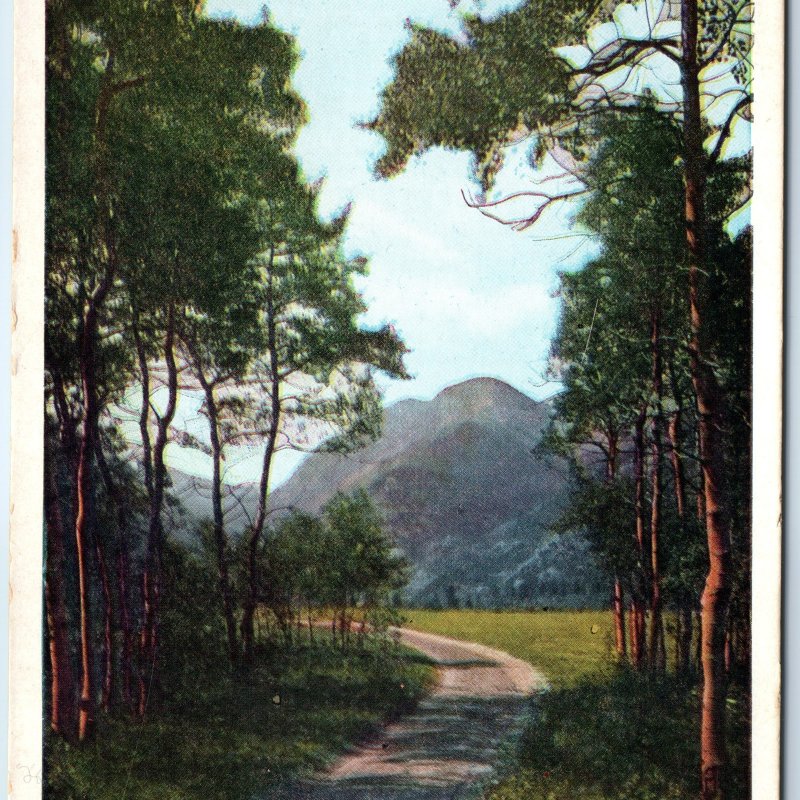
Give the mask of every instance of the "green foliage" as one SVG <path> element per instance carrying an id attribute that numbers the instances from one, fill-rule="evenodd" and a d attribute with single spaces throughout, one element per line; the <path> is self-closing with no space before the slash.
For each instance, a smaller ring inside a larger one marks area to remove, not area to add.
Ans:
<path id="1" fill-rule="evenodd" d="M 462 37 L 458 41 L 445 34 L 419 26 L 411 26 L 411 38 L 396 58 L 394 80 L 383 90 L 380 114 L 366 126 L 384 136 L 388 149 L 375 166 L 378 174 L 387 177 L 402 171 L 411 156 L 437 146 L 474 153 L 477 176 L 488 186 L 502 164 L 502 146 L 541 124 L 556 122 L 560 114 L 558 103 L 566 98 L 569 87 L 569 70 L 553 48 L 578 35 L 581 27 L 578 21 L 586 13 L 582 0 L 532 2 L 487 22 L 477 17 L 465 17 Z"/>
<path id="2" fill-rule="evenodd" d="M 573 687 L 541 695 L 532 709 L 532 719 L 520 743 L 516 770 L 488 793 L 488 800 L 689 800 L 696 796 L 699 743 L 694 733 L 700 702 L 697 690 L 670 676 L 644 676 L 620 669 L 606 681 L 585 680 Z M 745 800 L 749 795 L 749 772 L 748 699 L 740 687 L 732 687 L 728 701 L 731 772 L 730 797 Z"/>
<path id="3" fill-rule="evenodd" d="M 231 671 L 226 652 L 224 626 L 215 592 L 213 561 L 192 556 L 173 545 L 165 550 L 159 673 L 154 683 L 145 724 L 128 720 L 123 714 L 102 718 L 93 740 L 78 749 L 51 735 L 46 741 L 46 796 L 60 800 L 118 800 L 122 798 L 201 800 L 244 800 L 290 776 L 321 768 L 384 719 L 411 707 L 431 679 L 431 667 L 408 650 L 368 640 L 361 649 L 343 652 L 318 636 L 311 642 L 307 632 L 298 638 L 293 649 L 274 648 L 245 679 Z"/>
<path id="4" fill-rule="evenodd" d="M 577 485 L 568 508 L 556 523 L 555 529 L 561 532 L 580 530 L 584 532 L 601 564 L 610 575 L 632 576 L 637 567 L 634 549 L 631 545 L 631 533 L 635 527 L 635 507 L 632 500 L 633 494 L 631 480 L 620 476 L 612 482 L 601 481 L 587 477 L 577 477 Z"/>
<path id="5" fill-rule="evenodd" d="M 340 625 L 342 647 L 348 647 L 349 627 L 357 613 L 359 617 L 359 640 L 363 646 L 364 636 L 384 637 L 389 626 L 398 622 L 397 615 L 388 608 L 390 593 L 403 587 L 407 580 L 407 564 L 394 550 L 392 542 L 383 531 L 380 515 L 367 494 L 360 490 L 352 495 L 339 494 L 330 501 L 320 518 L 294 512 L 280 522 L 263 550 L 261 571 L 262 598 L 275 620 L 286 644 L 292 644 L 297 630 L 317 618 L 327 619 L 333 612 L 334 623 Z"/>
<path id="6" fill-rule="evenodd" d="M 650 77 L 637 79 L 655 67 L 657 58 L 679 59 L 680 36 L 657 31 L 626 33 L 620 11 L 629 5 L 623 2 L 597 4 L 551 0 L 528 0 L 518 7 L 493 16 L 464 15 L 460 32 L 455 37 L 422 26 L 410 25 L 411 37 L 395 59 L 393 80 L 384 90 L 379 114 L 365 126 L 382 134 L 388 148 L 376 165 L 377 173 L 387 178 L 403 170 L 412 156 L 438 146 L 473 153 L 475 175 L 487 190 L 503 163 L 503 146 L 531 137 L 530 159 L 535 165 L 555 143 L 583 161 L 597 144 L 593 134 L 595 116 L 616 108 L 627 114 L 636 105 L 654 103 Z M 750 88 L 749 57 L 751 42 L 752 3 L 700 2 L 700 60 L 722 64 L 735 80 L 742 97 L 742 115 L 746 115 Z M 614 20 L 617 38 L 601 34 L 605 46 L 590 48 L 595 27 Z M 675 103 L 655 103 L 661 114 L 673 115 Z M 708 93 L 714 95 L 719 71 L 705 83 Z M 659 41 L 659 49 L 646 46 L 647 39 Z M 710 126 L 710 133 L 720 133 L 724 125 Z M 638 71 L 636 80 L 624 80 Z"/>
<path id="7" fill-rule="evenodd" d="M 331 598 L 346 598 L 370 607 L 385 599 L 390 591 L 402 588 L 407 580 L 407 565 L 404 559 L 395 553 L 392 541 L 383 531 L 380 514 L 363 488 L 350 495 L 338 494 L 325 506 L 323 512 L 330 534 L 329 552 L 331 559 Z"/>
<path id="8" fill-rule="evenodd" d="M 120 718 L 103 719 L 93 742 L 78 750 L 53 737 L 47 739 L 47 796 L 57 800 L 119 800 L 126 797 L 147 800 L 245 800 L 287 778 L 320 769 L 385 719 L 411 707 L 431 678 L 431 668 L 407 653 L 366 650 L 344 653 L 322 643 L 276 654 L 270 668 L 258 670 L 248 684 L 228 678 L 213 685 L 186 686 L 186 700 L 153 714 L 144 726 Z M 217 648 L 225 650 L 221 639 Z"/>

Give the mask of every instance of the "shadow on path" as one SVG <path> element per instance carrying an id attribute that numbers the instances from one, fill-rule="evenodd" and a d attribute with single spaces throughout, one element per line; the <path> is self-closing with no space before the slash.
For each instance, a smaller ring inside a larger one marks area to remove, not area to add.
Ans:
<path id="1" fill-rule="evenodd" d="M 493 773 L 501 757 L 501 750 L 520 732 L 528 697 L 546 685 L 544 678 L 525 662 L 484 646 L 404 629 L 398 632 L 404 643 L 421 651 L 437 664 L 437 682 L 430 695 L 420 703 L 414 712 L 385 727 L 380 735 L 336 761 L 326 773 L 279 788 L 263 798 L 273 800 L 463 800 L 474 797 Z"/>

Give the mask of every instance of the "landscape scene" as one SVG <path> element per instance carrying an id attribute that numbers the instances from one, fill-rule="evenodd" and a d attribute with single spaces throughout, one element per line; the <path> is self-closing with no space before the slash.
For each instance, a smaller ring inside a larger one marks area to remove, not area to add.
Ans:
<path id="1" fill-rule="evenodd" d="M 308 0 L 48 0 L 46 7 L 46 180 L 44 382 L 43 769 L 25 777 L 47 797 L 68 800 L 743 800 L 750 797 L 752 228 L 752 3 L 748 0 Z"/>

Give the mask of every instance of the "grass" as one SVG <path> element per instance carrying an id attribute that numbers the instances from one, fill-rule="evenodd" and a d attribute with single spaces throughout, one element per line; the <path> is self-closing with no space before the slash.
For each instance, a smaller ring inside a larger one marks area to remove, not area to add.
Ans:
<path id="1" fill-rule="evenodd" d="M 90 745 L 77 749 L 55 740 L 48 742 L 48 797 L 69 800 L 229 800 L 248 798 L 288 777 L 305 774 L 323 766 L 382 721 L 413 705 L 432 674 L 424 660 L 405 650 L 395 649 L 388 655 L 376 646 L 346 654 L 323 644 L 305 644 L 291 652 L 275 651 L 266 662 L 270 666 L 257 669 L 246 681 L 229 678 L 207 683 L 201 677 L 176 701 L 164 705 L 144 726 L 121 719 L 104 720 Z"/>
<path id="2" fill-rule="evenodd" d="M 530 719 L 515 755 L 503 778 L 487 792 L 486 800 L 695 800 L 699 790 L 699 724 L 700 706 L 697 688 L 691 681 L 671 675 L 655 676 L 641 675 L 617 666 L 612 651 L 612 618 L 610 612 L 585 611 L 503 612 L 463 610 L 459 611 L 407 611 L 409 627 L 497 647 L 530 662 L 547 676 L 552 688 L 532 702 Z M 728 706 L 729 757 L 731 768 L 729 796 L 734 800 L 749 798 L 749 696 L 744 686 L 734 683 L 730 688 Z"/>
<path id="3" fill-rule="evenodd" d="M 564 688 L 576 685 L 586 678 L 606 675 L 612 667 L 613 621 L 609 611 L 522 611 L 450 610 L 440 611 L 414 610 L 404 612 L 408 627 L 477 642 L 503 650 L 532 664 L 545 675 L 553 688 Z"/>
<path id="4" fill-rule="evenodd" d="M 610 679 L 598 683 L 587 680 L 571 688 L 548 693 L 537 702 L 533 718 L 524 735 L 518 751 L 516 768 L 488 793 L 488 800 L 696 800 L 699 787 L 699 700 L 696 689 L 673 676 L 650 677 L 619 669 Z M 749 701 L 740 687 L 731 687 L 728 713 L 731 800 L 749 799 Z"/>

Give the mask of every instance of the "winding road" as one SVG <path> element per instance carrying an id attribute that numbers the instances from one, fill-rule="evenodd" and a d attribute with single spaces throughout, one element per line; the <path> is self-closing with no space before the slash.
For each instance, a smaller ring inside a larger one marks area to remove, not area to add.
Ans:
<path id="1" fill-rule="evenodd" d="M 285 787 L 272 797 L 284 800 L 462 800 L 475 796 L 494 771 L 503 749 L 520 729 L 528 697 L 546 686 L 545 678 L 527 663 L 499 650 L 442 636 L 405 629 L 397 629 L 401 642 L 427 655 L 436 664 L 437 680 L 430 693 L 420 702 L 415 711 L 384 727 L 379 735 L 338 760 L 327 771 L 307 780 Z"/>

